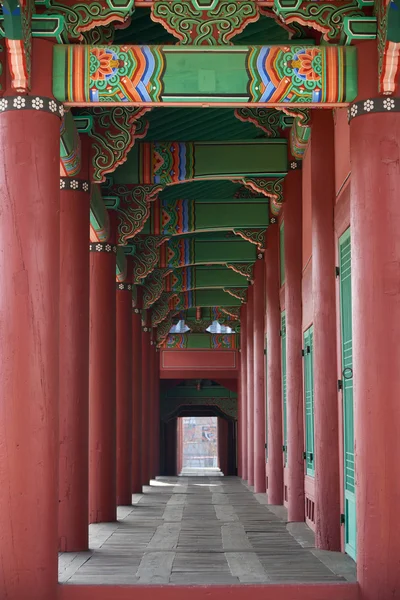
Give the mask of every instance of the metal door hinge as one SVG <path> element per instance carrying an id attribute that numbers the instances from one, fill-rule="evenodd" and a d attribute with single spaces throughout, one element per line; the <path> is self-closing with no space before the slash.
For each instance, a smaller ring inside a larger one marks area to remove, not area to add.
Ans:
<path id="1" fill-rule="evenodd" d="M 340 269 L 337 265 L 335 268 L 335 274 L 336 278 L 340 276 Z"/>
<path id="2" fill-rule="evenodd" d="M 342 513 L 340 516 L 340 521 L 341 525 L 345 524 L 345 514 Z"/>
<path id="3" fill-rule="evenodd" d="M 305 356 L 305 352 L 303 348 L 301 352 L 301 353 L 303 357 Z"/>
<path id="4" fill-rule="evenodd" d="M 283 445 L 282 447 L 282 451 L 285 452 L 287 451 L 287 446 Z"/>
<path id="5" fill-rule="evenodd" d="M 307 354 L 310 354 L 311 353 L 311 349 L 309 345 L 308 344 L 306 348 Z"/>
<path id="6" fill-rule="evenodd" d="M 344 390 L 343 389 L 343 382 L 342 380 L 338 380 L 338 391 Z"/>
<path id="7" fill-rule="evenodd" d="M 306 460 L 307 458 L 307 453 L 305 452 L 303 452 L 303 459 Z"/>

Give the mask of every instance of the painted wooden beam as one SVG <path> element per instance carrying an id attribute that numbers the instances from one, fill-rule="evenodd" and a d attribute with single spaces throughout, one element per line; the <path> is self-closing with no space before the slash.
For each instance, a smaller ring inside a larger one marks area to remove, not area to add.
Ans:
<path id="1" fill-rule="evenodd" d="M 356 48 L 337 46 L 299 46 L 239 46 L 227 47 L 163 46 L 116 46 L 58 45 L 54 46 L 53 92 L 56 99 L 71 105 L 82 106 L 95 104 L 156 106 L 162 104 L 182 106 L 202 106 L 209 104 L 227 106 L 259 105 L 282 106 L 302 104 L 300 106 L 340 105 L 354 100 L 357 92 Z"/>

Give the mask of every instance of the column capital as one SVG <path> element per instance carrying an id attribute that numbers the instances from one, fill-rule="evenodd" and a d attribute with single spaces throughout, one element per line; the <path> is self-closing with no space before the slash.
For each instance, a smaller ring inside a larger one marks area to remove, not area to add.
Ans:
<path id="1" fill-rule="evenodd" d="M 0 100 L 0 114 L 9 111 L 24 111 L 28 110 L 32 111 L 45 112 L 52 114 L 60 118 L 64 117 L 65 110 L 63 104 L 55 99 L 44 96 L 26 96 L 18 95 L 16 96 L 3 96 Z"/>
<path id="2" fill-rule="evenodd" d="M 131 292 L 132 290 L 132 284 L 130 283 L 116 282 L 116 287 L 117 291 L 127 291 Z"/>
<path id="3" fill-rule="evenodd" d="M 351 104 L 348 109 L 348 119 L 349 123 L 355 118 L 364 115 L 380 113 L 391 113 L 400 112 L 400 98 L 383 96 L 379 97 L 368 98 Z"/>
<path id="4" fill-rule="evenodd" d="M 68 177 L 60 177 L 60 191 L 67 191 L 84 192 L 86 193 L 90 191 L 90 181 L 85 179 L 74 178 Z"/>
<path id="5" fill-rule="evenodd" d="M 105 243 L 95 242 L 97 243 L 90 243 L 89 246 L 89 251 L 95 253 L 112 253 L 116 254 L 117 250 L 117 246 L 115 244 Z"/>

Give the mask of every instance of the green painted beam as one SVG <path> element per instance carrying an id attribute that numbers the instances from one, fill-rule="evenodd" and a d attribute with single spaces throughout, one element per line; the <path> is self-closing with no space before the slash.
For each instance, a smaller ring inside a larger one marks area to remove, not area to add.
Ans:
<path id="1" fill-rule="evenodd" d="M 269 200 L 264 197 L 255 200 L 249 199 L 234 199 L 230 202 L 227 198 L 220 201 L 218 199 L 205 201 L 201 200 L 196 201 L 183 199 L 162 201 L 161 203 L 152 202 L 150 219 L 148 219 L 140 233 L 156 235 L 163 234 L 170 236 L 203 231 L 232 231 L 243 228 L 258 229 L 266 229 L 269 224 Z"/>
<path id="2" fill-rule="evenodd" d="M 208 265 L 206 266 L 199 266 L 176 269 L 171 273 L 165 276 L 164 280 L 165 284 L 164 289 L 166 291 L 178 292 L 199 289 L 221 288 L 232 287 L 239 287 L 248 288 L 248 282 L 247 278 L 227 267 L 215 265 Z"/>
<path id="3" fill-rule="evenodd" d="M 245 177 L 282 177 L 288 172 L 287 149 L 287 141 L 283 139 L 261 139 L 255 140 L 194 142 L 165 141 L 150 143 L 146 142 L 135 144 L 129 153 L 126 161 L 116 169 L 113 175 L 114 184 L 159 184 L 165 186 L 196 180 L 241 179 Z"/>
<path id="4" fill-rule="evenodd" d="M 351 47 L 300 46 L 232 46 L 220 47 L 171 45 L 161 46 L 108 46 L 56 45 L 53 50 L 53 92 L 56 99 L 71 105 L 125 104 L 150 106 L 165 103 L 177 105 L 188 105 L 221 104 L 225 106 L 251 104 L 258 105 L 269 104 L 273 106 L 336 104 L 354 100 L 357 94 L 356 49 Z M 303 66 L 311 71 L 303 78 Z"/>

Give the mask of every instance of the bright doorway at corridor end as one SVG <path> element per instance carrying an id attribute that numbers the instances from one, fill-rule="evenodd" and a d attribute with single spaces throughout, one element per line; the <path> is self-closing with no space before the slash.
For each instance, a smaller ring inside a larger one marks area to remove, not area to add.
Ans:
<path id="1" fill-rule="evenodd" d="M 181 465 L 180 476 L 222 476 L 223 473 L 220 467 L 220 459 L 218 449 L 219 438 L 218 433 L 218 418 L 210 416 L 206 417 L 191 416 L 178 418 L 178 436 L 179 444 L 178 448 L 179 458 L 178 463 Z"/>

